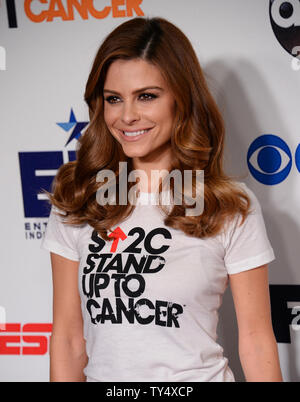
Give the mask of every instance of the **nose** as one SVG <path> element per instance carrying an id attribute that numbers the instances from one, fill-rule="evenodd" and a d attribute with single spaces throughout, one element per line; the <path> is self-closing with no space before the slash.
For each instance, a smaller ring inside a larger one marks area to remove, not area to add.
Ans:
<path id="1" fill-rule="evenodd" d="M 133 104 L 135 103 L 123 101 L 125 102 L 123 102 L 122 116 L 122 118 L 121 116 L 123 122 L 129 125 L 136 121 L 137 121 L 140 119 L 138 111 L 136 105 Z"/>

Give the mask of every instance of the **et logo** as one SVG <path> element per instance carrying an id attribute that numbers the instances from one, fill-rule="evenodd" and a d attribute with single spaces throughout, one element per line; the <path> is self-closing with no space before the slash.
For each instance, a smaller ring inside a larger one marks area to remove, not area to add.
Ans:
<path id="1" fill-rule="evenodd" d="M 19 160 L 23 199 L 24 213 L 24 218 L 41 218 L 49 216 L 49 204 L 44 194 L 40 194 L 42 189 L 51 191 L 51 185 L 59 167 L 63 164 L 76 159 L 76 153 L 72 150 L 67 150 L 66 148 L 60 151 L 35 151 L 19 152 Z M 55 123 L 65 131 L 69 133 L 69 137 L 65 145 L 65 148 L 72 140 L 78 140 L 82 134 L 82 130 L 87 126 L 88 122 L 84 121 L 77 121 L 72 108 L 68 122 Z"/>
<path id="2" fill-rule="evenodd" d="M 270 16 L 271 23 L 273 31 L 278 41 L 281 45 L 288 53 L 294 57 L 297 57 L 300 52 L 300 0 L 290 0 L 286 1 L 282 0 L 270 0 L 269 12 Z"/>

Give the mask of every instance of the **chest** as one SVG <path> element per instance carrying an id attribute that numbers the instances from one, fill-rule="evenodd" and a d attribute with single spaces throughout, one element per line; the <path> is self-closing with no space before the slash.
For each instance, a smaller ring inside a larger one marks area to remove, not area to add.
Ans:
<path id="1" fill-rule="evenodd" d="M 146 209 L 136 213 L 130 218 L 113 228 L 111 241 L 104 241 L 92 228 L 88 228 L 79 239 L 79 248 L 81 252 L 81 260 L 79 268 L 79 284 L 82 296 L 90 298 L 152 298 L 182 303 L 196 308 L 200 305 L 214 309 L 218 307 L 219 297 L 224 291 L 227 284 L 227 275 L 224 265 L 224 250 L 218 237 L 207 239 L 200 239 L 188 236 L 181 231 L 165 226 L 160 214 L 151 213 Z"/>

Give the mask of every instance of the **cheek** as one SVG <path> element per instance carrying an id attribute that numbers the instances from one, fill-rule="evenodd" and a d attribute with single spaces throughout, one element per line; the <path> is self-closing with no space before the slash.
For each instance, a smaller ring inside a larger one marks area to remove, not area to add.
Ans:
<path id="1" fill-rule="evenodd" d="M 166 106 L 160 108 L 157 114 L 157 121 L 159 121 L 162 126 L 168 131 L 170 130 L 173 125 L 174 120 L 175 116 L 174 109 L 168 104 L 164 105 Z"/>
<path id="2" fill-rule="evenodd" d="M 174 116 L 174 115 L 173 111 L 168 102 L 160 102 L 162 103 L 158 103 L 147 113 L 149 117 L 153 119 L 152 120 L 161 125 L 168 125 L 171 120 L 173 120 Z"/>

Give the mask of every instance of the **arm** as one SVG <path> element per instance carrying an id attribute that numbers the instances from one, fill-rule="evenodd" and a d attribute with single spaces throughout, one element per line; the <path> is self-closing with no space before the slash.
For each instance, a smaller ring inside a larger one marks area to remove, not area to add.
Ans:
<path id="1" fill-rule="evenodd" d="M 83 336 L 83 325 L 78 287 L 78 262 L 69 260 L 57 254 L 51 252 L 51 258 L 53 285 L 53 326 L 52 335 L 50 341 L 50 382 L 60 382 L 64 381 L 73 382 L 82 382 L 86 381 L 83 370 L 87 363 L 88 359 L 86 354 L 85 343 Z"/>
<path id="2" fill-rule="evenodd" d="M 283 382 L 280 366 L 277 345 L 272 326 L 268 279 L 268 266 L 264 265 L 260 267 L 235 274 L 229 275 L 229 280 L 237 317 L 239 340 L 239 355 L 241 363 L 247 382 Z"/>

